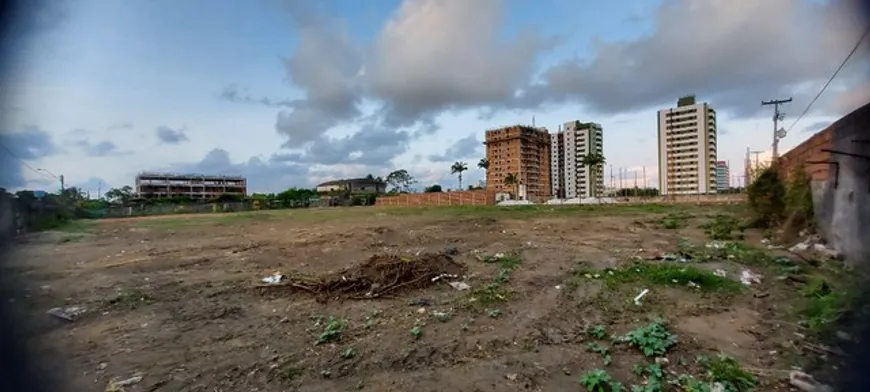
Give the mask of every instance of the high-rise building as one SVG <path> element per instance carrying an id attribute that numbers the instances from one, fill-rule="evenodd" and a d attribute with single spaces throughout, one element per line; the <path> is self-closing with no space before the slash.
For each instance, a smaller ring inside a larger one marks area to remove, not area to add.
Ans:
<path id="1" fill-rule="evenodd" d="M 551 134 L 550 149 L 552 195 L 558 198 L 577 198 L 596 197 L 602 195 L 604 190 L 603 171 L 603 164 L 596 168 L 583 165 L 584 157 L 591 154 L 603 155 L 603 134 L 601 125 L 596 123 L 573 121 L 564 123 L 559 132 Z"/>
<path id="2" fill-rule="evenodd" d="M 523 199 L 549 196 L 550 188 L 550 135 L 546 129 L 530 126 L 516 125 L 485 131 L 486 156 L 490 164 L 486 176 L 487 188 L 499 192 L 509 192 Z M 506 184 L 505 180 L 510 173 L 517 179 L 516 184 Z"/>
<path id="3" fill-rule="evenodd" d="M 716 192 L 716 166 L 717 158 L 716 117 L 715 111 L 706 103 L 696 103 L 694 95 L 679 98 L 676 108 L 658 110 L 658 156 L 660 193 L 664 195 L 685 194 L 703 194 Z"/>
<path id="4" fill-rule="evenodd" d="M 728 162 L 724 161 L 718 161 L 716 164 L 716 183 L 717 191 L 727 191 L 730 187 L 730 173 L 729 166 Z"/>

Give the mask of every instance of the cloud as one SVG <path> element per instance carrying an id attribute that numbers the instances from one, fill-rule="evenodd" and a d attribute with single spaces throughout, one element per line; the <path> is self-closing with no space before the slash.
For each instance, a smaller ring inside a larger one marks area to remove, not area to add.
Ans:
<path id="1" fill-rule="evenodd" d="M 387 23 L 376 40 L 370 62 L 366 64 L 365 80 L 373 95 L 384 102 L 388 124 L 402 125 L 413 124 L 418 118 L 447 109 L 500 105 L 511 100 L 518 89 L 525 86 L 532 74 L 537 56 L 555 43 L 530 32 L 502 40 L 500 36 L 503 19 L 503 2 L 496 0 L 463 1 L 459 0 L 407 0 Z"/>
<path id="2" fill-rule="evenodd" d="M 23 187 L 28 183 L 24 175 L 24 170 L 31 170 L 26 167 L 27 162 L 58 154 L 63 151 L 54 143 L 51 134 L 38 128 L 32 127 L 16 132 L 0 132 L 0 187 L 11 188 Z M 34 166 L 29 166 L 35 170 Z M 43 175 L 47 177 L 48 173 Z"/>
<path id="3" fill-rule="evenodd" d="M 256 104 L 272 107 L 293 107 L 295 102 L 290 100 L 278 100 L 265 97 L 256 98 L 241 91 L 237 84 L 231 83 L 223 88 L 223 90 L 218 94 L 218 98 L 227 101 L 235 103 Z"/>
<path id="4" fill-rule="evenodd" d="M 826 128 L 834 122 L 832 121 L 819 121 L 812 123 L 804 127 L 803 128 L 802 132 L 813 133 L 818 132 Z"/>
<path id="5" fill-rule="evenodd" d="M 339 138 L 320 136 L 309 145 L 303 152 L 278 154 L 273 155 L 270 161 L 275 162 L 295 162 L 308 164 L 313 163 L 324 165 L 345 164 L 355 164 L 381 168 L 390 166 L 395 157 L 407 151 L 411 137 L 408 131 L 391 129 L 370 123 L 351 135 Z"/>
<path id="6" fill-rule="evenodd" d="M 433 162 L 449 162 L 461 159 L 482 156 L 482 143 L 477 137 L 477 133 L 473 133 L 456 141 L 442 154 L 429 154 L 428 159 Z"/>
<path id="7" fill-rule="evenodd" d="M 506 39 L 501 34 L 504 1 L 498 0 L 462 1 L 458 0 L 406 0 L 379 33 L 373 44 L 367 46 L 352 40 L 345 25 L 320 13 L 311 5 L 298 2 L 284 2 L 296 25 L 298 43 L 293 53 L 283 60 L 288 79 L 304 92 L 304 97 L 296 100 L 279 100 L 252 96 L 241 91 L 236 84 L 230 84 L 218 95 L 219 99 L 239 103 L 284 107 L 277 115 L 274 129 L 287 138 L 284 148 L 303 148 L 337 125 L 362 120 L 360 105 L 366 98 L 382 105 L 375 113 L 383 125 L 396 128 L 421 127 L 411 136 L 418 137 L 436 132 L 434 117 L 443 110 L 474 108 L 480 106 L 504 106 L 512 99 L 517 89 L 526 85 L 533 72 L 538 54 L 552 47 L 555 41 L 542 38 L 530 31 Z"/>
<path id="8" fill-rule="evenodd" d="M 130 122 L 118 122 L 120 123 L 115 123 L 106 128 L 108 129 L 107 130 L 111 131 L 118 130 L 131 129 L 135 126 Z"/>
<path id="9" fill-rule="evenodd" d="M 132 152 L 128 151 L 119 151 L 116 145 L 110 141 L 103 141 L 96 143 L 92 143 L 87 140 L 79 140 L 72 143 L 83 150 L 85 154 L 91 157 L 101 157 L 132 154 Z"/>
<path id="10" fill-rule="evenodd" d="M 183 128 L 177 129 L 173 129 L 166 126 L 158 126 L 156 129 L 156 135 L 160 142 L 166 144 L 178 144 L 184 142 L 189 141 L 189 138 L 185 135 L 185 131 Z"/>
<path id="11" fill-rule="evenodd" d="M 761 100 L 788 96 L 804 83 L 820 87 L 857 40 L 863 27 L 852 15 L 854 1 L 834 0 L 827 4 L 787 0 L 744 2 L 736 8 L 733 1 L 715 0 L 707 1 L 674 0 L 663 2 L 655 14 L 655 32 L 632 41 L 597 43 L 594 58 L 588 61 L 577 59 L 566 60 L 543 72 L 543 83 L 530 87 L 518 104 L 530 107 L 546 102 L 578 101 L 603 115 L 642 109 L 671 102 L 688 93 L 696 93 L 700 99 L 711 102 L 721 111 L 728 111 L 738 116 L 749 116 L 758 112 Z M 811 89 L 795 96 L 795 107 L 805 107 L 817 90 Z M 858 80 L 860 72 L 839 75 L 842 80 Z"/>

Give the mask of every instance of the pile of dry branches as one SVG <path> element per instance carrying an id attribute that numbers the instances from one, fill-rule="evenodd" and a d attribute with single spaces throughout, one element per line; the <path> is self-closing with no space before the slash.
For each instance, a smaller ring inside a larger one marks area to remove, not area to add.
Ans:
<path id="1" fill-rule="evenodd" d="M 320 277 L 313 278 L 299 277 L 289 277 L 280 285 L 310 292 L 322 300 L 333 298 L 365 299 L 376 298 L 406 290 L 418 289 L 429 286 L 446 277 L 457 277 L 465 271 L 465 266 L 454 261 L 449 255 L 439 253 L 437 254 L 424 254 L 416 256 L 404 256 L 389 254 L 376 255 L 362 263 L 346 269 Z"/>

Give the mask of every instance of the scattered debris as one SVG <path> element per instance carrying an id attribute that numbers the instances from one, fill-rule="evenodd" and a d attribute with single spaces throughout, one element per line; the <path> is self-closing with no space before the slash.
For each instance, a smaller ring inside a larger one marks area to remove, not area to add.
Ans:
<path id="1" fill-rule="evenodd" d="M 464 282 L 449 282 L 448 284 L 455 289 L 459 291 L 463 291 L 468 290 L 472 287 L 470 285 Z"/>
<path id="2" fill-rule="evenodd" d="M 111 379 L 105 388 L 105 392 L 122 392 L 126 391 L 125 387 L 137 384 L 142 381 L 143 378 L 141 374 L 136 374 L 126 379 L 120 380 L 116 378 Z"/>
<path id="3" fill-rule="evenodd" d="M 418 299 L 413 300 L 408 304 L 411 306 L 423 307 L 427 306 L 431 306 L 433 305 L 433 301 L 429 299 L 425 298 L 420 298 Z"/>
<path id="4" fill-rule="evenodd" d="M 788 250 L 792 252 L 796 252 L 805 251 L 809 249 L 810 245 L 808 241 L 804 242 L 798 243 L 788 249 Z"/>
<path id="5" fill-rule="evenodd" d="M 745 285 L 760 284 L 762 276 L 751 271 L 747 269 L 742 271 L 740 279 L 741 283 Z"/>
<path id="6" fill-rule="evenodd" d="M 721 269 L 717 269 L 714 271 L 714 275 L 720 277 L 724 278 L 727 277 L 727 273 L 725 270 Z"/>
<path id="7" fill-rule="evenodd" d="M 640 306 L 641 304 L 640 300 L 649 292 L 649 289 L 643 289 L 640 294 L 639 294 L 635 297 L 633 301 L 634 301 L 635 305 Z"/>
<path id="8" fill-rule="evenodd" d="M 424 314 L 426 312 L 426 308 L 425 307 L 421 307 L 417 309 L 417 313 L 422 314 Z"/>
<path id="9" fill-rule="evenodd" d="M 262 282 L 268 284 L 276 284 L 281 282 L 284 277 L 284 275 L 283 275 L 278 272 L 277 272 L 273 274 L 273 275 L 262 278 Z"/>
<path id="10" fill-rule="evenodd" d="M 64 308 L 53 308 L 48 310 L 46 314 L 71 322 L 76 320 L 76 319 L 87 311 L 86 307 L 80 306 L 71 306 Z"/>
<path id="11" fill-rule="evenodd" d="M 459 277 L 459 275 L 455 274 L 439 274 L 439 275 L 432 278 L 431 280 L 432 282 L 436 282 L 444 278 L 452 278 L 454 279 Z"/>

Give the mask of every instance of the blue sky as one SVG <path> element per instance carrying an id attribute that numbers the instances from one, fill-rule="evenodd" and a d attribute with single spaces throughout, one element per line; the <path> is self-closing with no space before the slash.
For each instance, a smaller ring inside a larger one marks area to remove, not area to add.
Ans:
<path id="1" fill-rule="evenodd" d="M 57 182 L 41 168 L 91 192 L 131 184 L 138 171 L 188 171 L 247 175 L 252 191 L 278 191 L 291 186 L 308 186 L 333 178 L 368 174 L 383 175 L 404 167 L 423 184 L 457 185 L 448 168 L 455 159 L 475 164 L 484 154 L 481 142 L 485 129 L 531 121 L 555 131 L 560 123 L 576 120 L 600 122 L 604 127 L 606 159 L 611 166 L 640 172 L 645 165 L 648 184 L 655 184 L 656 110 L 673 104 L 679 95 L 693 93 L 719 110 L 719 159 L 730 161 L 734 172 L 742 171 L 744 149 L 769 149 L 770 111 L 759 106 L 761 100 L 792 95 L 796 101 L 786 109 L 789 127 L 860 36 L 860 22 L 842 1 L 773 0 L 733 7 L 733 2 L 677 0 L 608 2 L 555 0 L 408 0 L 334 1 L 268 0 L 259 1 L 71 0 L 61 9 L 50 9 L 60 18 L 32 30 L 3 101 L 2 143 L 12 151 L 0 150 L 0 187 L 53 190 Z M 855 59 L 781 144 L 785 150 L 869 99 L 861 77 L 868 67 Z M 484 172 L 471 169 L 464 182 L 475 183 Z"/>

